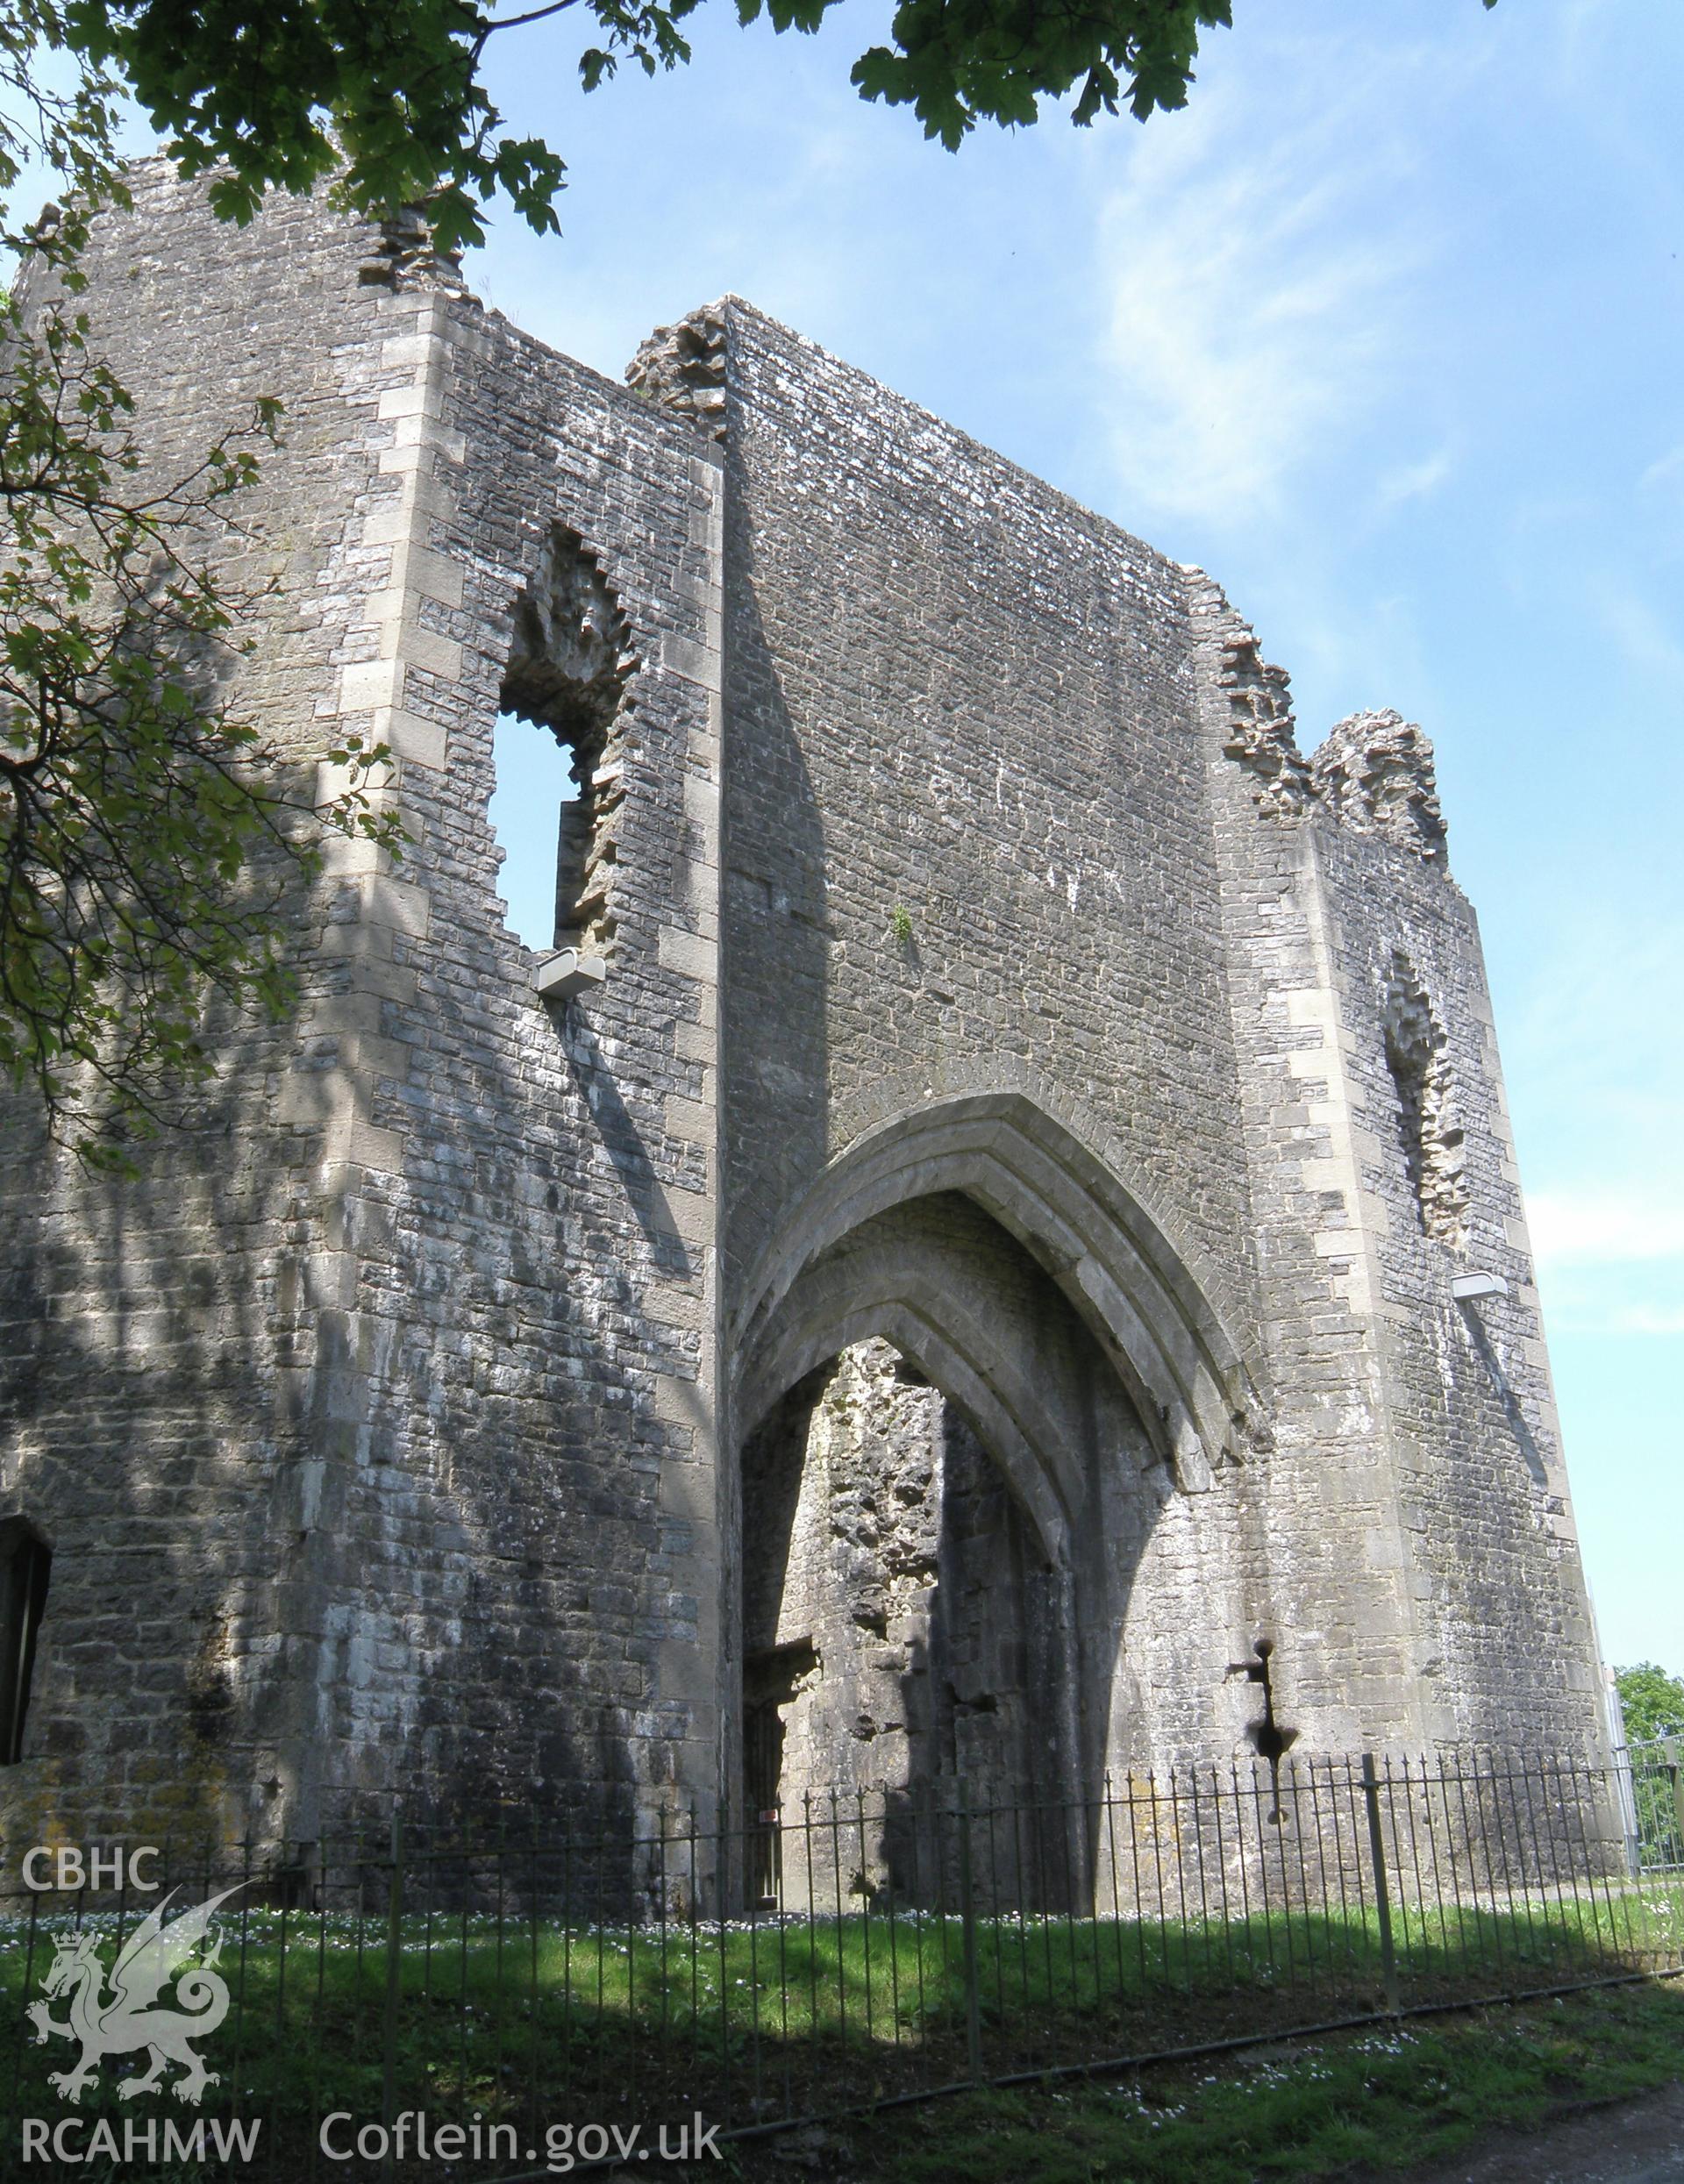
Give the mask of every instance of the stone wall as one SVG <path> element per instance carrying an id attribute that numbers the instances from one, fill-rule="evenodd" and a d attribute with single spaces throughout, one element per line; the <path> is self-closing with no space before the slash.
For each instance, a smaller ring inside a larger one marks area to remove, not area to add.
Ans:
<path id="1" fill-rule="evenodd" d="M 807 1651 L 783 1710 L 780 1801 L 791 1809 L 831 1789 L 907 1792 L 964 1775 L 980 1798 L 1004 1805 L 1058 1774 L 1057 1713 L 1044 1672 L 1057 1646 L 1033 1594 L 1044 1558 L 1000 1471 L 959 1411 L 881 1339 L 851 1347 L 751 1438 L 744 1450 L 745 1659 L 750 1674 L 767 1652 Z"/>
<path id="2" fill-rule="evenodd" d="M 953 1802 L 960 1783 L 974 1809 L 992 1815 L 1025 1876 L 1037 1871 L 1039 1800 L 1056 1795 L 1067 1772 L 1060 1742 L 1069 1674 L 1054 1582 L 1031 1519 L 961 1412 L 881 1338 L 855 1345 L 791 1394 L 744 1446 L 745 1675 L 750 1697 L 745 1809 L 781 1812 L 779 1898 L 786 1909 L 862 1893 L 905 1903 L 932 1901 L 950 1876 Z M 770 1740 L 756 1732 L 755 1710 L 776 1716 Z"/>
<path id="3" fill-rule="evenodd" d="M 227 1024 L 225 1072 L 134 1186 L 92 1182 L 14 1113 L 0 1300 L 0 1510 L 38 1525 L 54 1554 L 24 1758 L 4 1780 L 6 1824 L 316 1831 L 409 1803 L 444 1817 L 500 1801 L 712 1811 L 744 1795 L 744 1717 L 775 1685 L 792 1784 L 1039 1778 L 1075 1800 L 1102 1774 L 1249 1751 L 1255 1689 L 1231 1671 L 1271 1638 L 1279 1711 L 1308 1751 L 1474 1742 L 1596 1746 L 1594 1664 L 1474 920 L 1450 874 L 1426 739 L 1392 713 L 1355 715 L 1305 759 L 1287 683 L 1217 589 L 731 298 L 653 336 L 618 388 L 487 313 L 411 229 L 381 231 L 290 201 L 232 231 L 154 164 L 97 234 L 89 302 L 158 465 L 177 464 L 260 391 L 284 400 L 283 440 L 221 552 L 234 579 L 268 578 L 236 696 L 312 794 L 334 787 L 322 756 L 352 730 L 389 744 L 407 852 L 334 844 L 322 883 L 292 906 L 301 1003 L 285 1024 Z M 505 925 L 488 807 L 500 706 L 567 741 L 584 793 L 561 843 L 555 933 L 601 963 L 564 996 Z M 1508 1299 L 1458 1307 L 1449 1281 L 1471 1268 L 1504 1275 Z"/>
<path id="4" fill-rule="evenodd" d="M 1224 917 L 1263 1281 L 1263 1338 L 1276 1445 L 1268 1472 L 1270 1611 L 1281 1637 L 1275 1673 L 1289 1705 L 1324 1749 L 1388 1742 L 1595 1748 L 1594 1642 L 1573 1537 L 1477 924 L 1450 873 L 1428 739 L 1390 711 L 1338 724 L 1309 763 L 1298 758 L 1285 675 L 1261 664 L 1253 636 L 1209 580 L 1191 571 L 1205 726 L 1224 861 Z M 1450 1281 L 1475 1269 L 1504 1278 L 1509 1296 L 1459 1306 Z"/>
<path id="5" fill-rule="evenodd" d="M 258 1022 L 225 1024 L 228 1065 L 182 1131 L 157 1145 L 139 1186 L 97 1180 L 42 1144 L 27 1106 L 14 1103 L 8 1132 L 0 1339 L 0 1494 L 46 1533 L 54 1555 L 22 1764 L 5 1781 L 11 1816 L 31 1836 L 47 1824 L 178 1833 L 208 1812 L 239 1826 L 278 1809 L 308 1731 L 315 1669 L 309 1544 L 321 1466 L 303 1388 L 320 1330 L 312 1280 L 316 1241 L 339 1214 L 325 1130 L 283 1101 L 282 1086 L 325 1059 L 325 1038 Z M 316 708 L 335 684 L 369 578 L 359 509 L 380 482 L 383 339 L 412 324 L 419 299 L 385 295 L 383 313 L 358 282 L 366 238 L 307 204 L 278 204 L 258 230 L 215 233 L 155 168 L 137 174 L 134 211 L 99 226 L 88 265 L 95 333 L 142 400 L 139 431 L 157 476 L 190 470 L 218 432 L 246 420 L 258 395 L 284 393 L 287 442 L 241 507 L 245 530 L 222 540 L 221 567 L 232 589 L 278 585 L 260 608 L 261 644 L 242 667 L 239 698 L 311 794 L 310 760 L 330 739 Z M 331 1011 L 344 980 L 331 940 L 365 881 L 337 879 L 314 903 L 292 896 L 306 1009 Z"/>
<path id="6" fill-rule="evenodd" d="M 19 1828 L 85 1808 L 108 1824 L 189 1806 L 216 1825 L 308 1833 L 403 1792 L 425 1810 L 508 1796 L 553 1802 L 606 1780 L 636 1798 L 717 1777 L 718 1612 L 711 1276 L 718 467 L 664 411 L 526 341 L 426 261 L 395 280 L 382 236 L 311 203 L 278 205 L 246 232 L 222 226 L 157 167 L 139 171 L 134 211 L 101 224 L 89 291 L 97 337 L 141 396 L 140 432 L 160 466 L 196 449 L 248 392 L 282 396 L 282 444 L 242 511 L 250 536 L 232 570 L 278 575 L 236 695 L 275 744 L 312 760 L 353 729 L 390 746 L 410 847 L 399 866 L 363 845 L 332 845 L 323 885 L 296 912 L 301 1008 L 282 1030 L 230 1024 L 227 1078 L 137 1187 L 92 1184 L 66 1159 L 42 1154 L 9 1205 L 5 1494 L 48 1533 L 55 1556 L 25 1761 L 8 1784 Z M 561 526 L 634 632 L 624 671 L 610 980 L 590 1010 L 535 997 L 532 957 L 504 928 L 488 810 L 493 722 L 516 644 L 514 606 L 551 560 Z"/>
<path id="7" fill-rule="evenodd" d="M 825 1160 L 878 1120 L 973 1088 L 1020 1087 L 1103 1149 L 1133 1191 L 1172 1227 L 1227 1319 L 1244 1329 L 1255 1313 L 1244 1152 L 1231 1127 L 1237 1093 L 1217 905 L 1219 881 L 1191 703 L 1186 612 L 1179 572 L 1150 549 L 735 300 L 726 307 L 727 833 L 729 1280 L 735 1305 L 759 1256 Z"/>

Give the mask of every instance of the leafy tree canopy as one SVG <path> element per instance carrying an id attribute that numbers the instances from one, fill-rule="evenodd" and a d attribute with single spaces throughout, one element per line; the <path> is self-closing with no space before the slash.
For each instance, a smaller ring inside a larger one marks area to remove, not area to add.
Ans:
<path id="1" fill-rule="evenodd" d="M 32 1088 L 51 1134 L 98 1168 L 132 1170 L 135 1139 L 181 1114 L 181 1094 L 215 1074 L 215 1042 L 205 1028 L 208 997 L 280 1016 L 291 993 L 275 909 L 293 871 L 319 868 L 321 825 L 402 849 L 402 825 L 370 796 L 385 776 L 384 753 L 348 744 L 329 756 L 346 767 L 346 788 L 319 811 L 284 784 L 275 759 L 229 702 L 246 603 L 216 581 L 207 560 L 238 522 L 238 503 L 277 425 L 281 404 L 260 401 L 179 472 L 150 469 L 132 429 L 133 396 L 89 348 L 77 261 L 93 208 L 125 196 L 113 151 L 118 80 L 87 56 L 68 91 L 41 68 L 43 56 L 73 43 L 68 19 L 50 0 L 25 0 L 0 15 L 0 246 L 33 253 L 42 289 L 36 310 L 0 291 L 0 1080 Z M 31 154 L 68 183 L 65 204 L 21 232 L 8 217 L 11 195 Z"/>
<path id="2" fill-rule="evenodd" d="M 1670 1675 L 1653 1662 L 1642 1662 L 1616 1671 L 1616 1684 L 1619 1694 L 1628 1741 L 1632 1744 L 1645 1743 L 1666 1736 L 1684 1736 L 1684 1680 Z"/>
<path id="3" fill-rule="evenodd" d="M 500 10 L 468 0 L 270 0 L 242 10 L 219 0 L 70 0 L 64 17 L 68 40 L 97 66 L 120 71 L 187 172 L 221 166 L 210 187 L 218 210 L 243 221 L 270 184 L 303 191 L 340 164 L 350 200 L 370 210 L 427 202 L 438 241 L 446 249 L 482 239 L 482 206 L 502 191 L 538 230 L 553 227 L 565 163 L 543 139 L 508 138 L 479 76 L 492 37 L 576 7 L 584 37 L 577 64 L 589 89 L 629 59 L 651 74 L 690 57 L 681 26 L 699 0 L 510 0 Z M 1125 102 L 1138 118 L 1185 104 L 1202 29 L 1230 24 L 1231 0 L 901 0 L 888 44 L 867 51 L 852 72 L 863 97 L 911 105 L 927 133 L 953 149 L 981 118 L 1014 125 L 1033 123 L 1040 98 L 1077 92 L 1072 118 L 1083 124 Z M 815 31 L 835 0 L 735 0 L 742 23 L 766 15 L 777 30 Z"/>

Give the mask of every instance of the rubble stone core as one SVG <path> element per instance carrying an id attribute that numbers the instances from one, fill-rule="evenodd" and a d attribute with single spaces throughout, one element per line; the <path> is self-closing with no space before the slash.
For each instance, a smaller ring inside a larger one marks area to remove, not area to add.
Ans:
<path id="1" fill-rule="evenodd" d="M 281 396 L 284 427 L 224 559 L 260 599 L 237 703 L 303 774 L 353 732 L 389 746 L 409 851 L 339 841 L 292 917 L 301 1000 L 285 1024 L 226 1024 L 223 1074 L 135 1185 L 88 1176 L 11 1110 L 0 1276 L 0 1512 L 40 1542 L 22 1757 L 0 1769 L 7 1832 L 226 1830 L 298 1838 L 406 1807 L 448 1819 L 513 1800 L 556 1814 L 606 1793 L 632 1816 L 736 1814 L 834 1786 L 901 1794 L 961 1776 L 981 1795 L 1088 1798 L 1104 1774 L 1250 1752 L 1255 1688 L 1228 1672 L 1263 1637 L 1294 1753 L 1463 1745 L 1598 1749 L 1597 1674 L 1475 920 L 1449 871 L 1427 739 L 1393 713 L 1360 713 L 1302 756 L 1287 683 L 1217 589 L 731 297 L 653 335 L 617 387 L 488 312 L 430 253 L 311 201 L 277 203 L 238 231 L 154 163 L 91 246 L 86 305 L 160 466 L 179 467 L 259 393 Z M 562 836 L 555 939 L 602 961 L 602 983 L 549 1000 L 504 918 L 488 807 L 500 708 L 559 735 L 582 788 Z M 1458 1309 L 1452 1277 L 1501 1274 L 1508 1295 Z"/>

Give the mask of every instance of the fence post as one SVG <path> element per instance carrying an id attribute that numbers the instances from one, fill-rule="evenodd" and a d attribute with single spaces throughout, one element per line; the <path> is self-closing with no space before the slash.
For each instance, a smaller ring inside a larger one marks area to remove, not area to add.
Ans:
<path id="1" fill-rule="evenodd" d="M 1361 1778 L 1367 1817 L 1367 1824 L 1379 1928 L 1383 1990 L 1388 2012 L 1398 2014 L 1401 2005 L 1380 1810 L 1379 1788 L 1374 1754 L 1365 1750 L 1361 1757 Z"/>
<path id="2" fill-rule="evenodd" d="M 391 2133 L 396 2113 L 396 2064 L 401 1967 L 403 1897 L 403 1827 L 400 1804 L 395 1800 L 391 1824 L 386 1980 L 382 2047 L 383 2074 L 382 2119 L 387 2133 L 388 2150 L 383 2166 L 386 2174 L 392 2171 Z"/>
<path id="3" fill-rule="evenodd" d="M 959 1870 L 962 1945 L 962 1966 L 966 1998 L 967 2055 L 970 2082 L 980 2087 L 983 2083 L 977 1958 L 977 1944 L 973 1874 L 970 1819 L 965 1780 L 960 1776 L 955 1784 L 955 1815 L 958 1831 Z"/>

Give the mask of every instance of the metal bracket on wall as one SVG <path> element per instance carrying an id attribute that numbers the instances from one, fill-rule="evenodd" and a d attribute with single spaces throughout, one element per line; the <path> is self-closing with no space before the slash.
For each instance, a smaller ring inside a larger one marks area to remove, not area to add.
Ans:
<path id="1" fill-rule="evenodd" d="M 571 948 L 553 953 L 539 960 L 533 968 L 532 982 L 535 994 L 544 1001 L 559 1001 L 603 984 L 606 976 L 603 960 Z"/>

